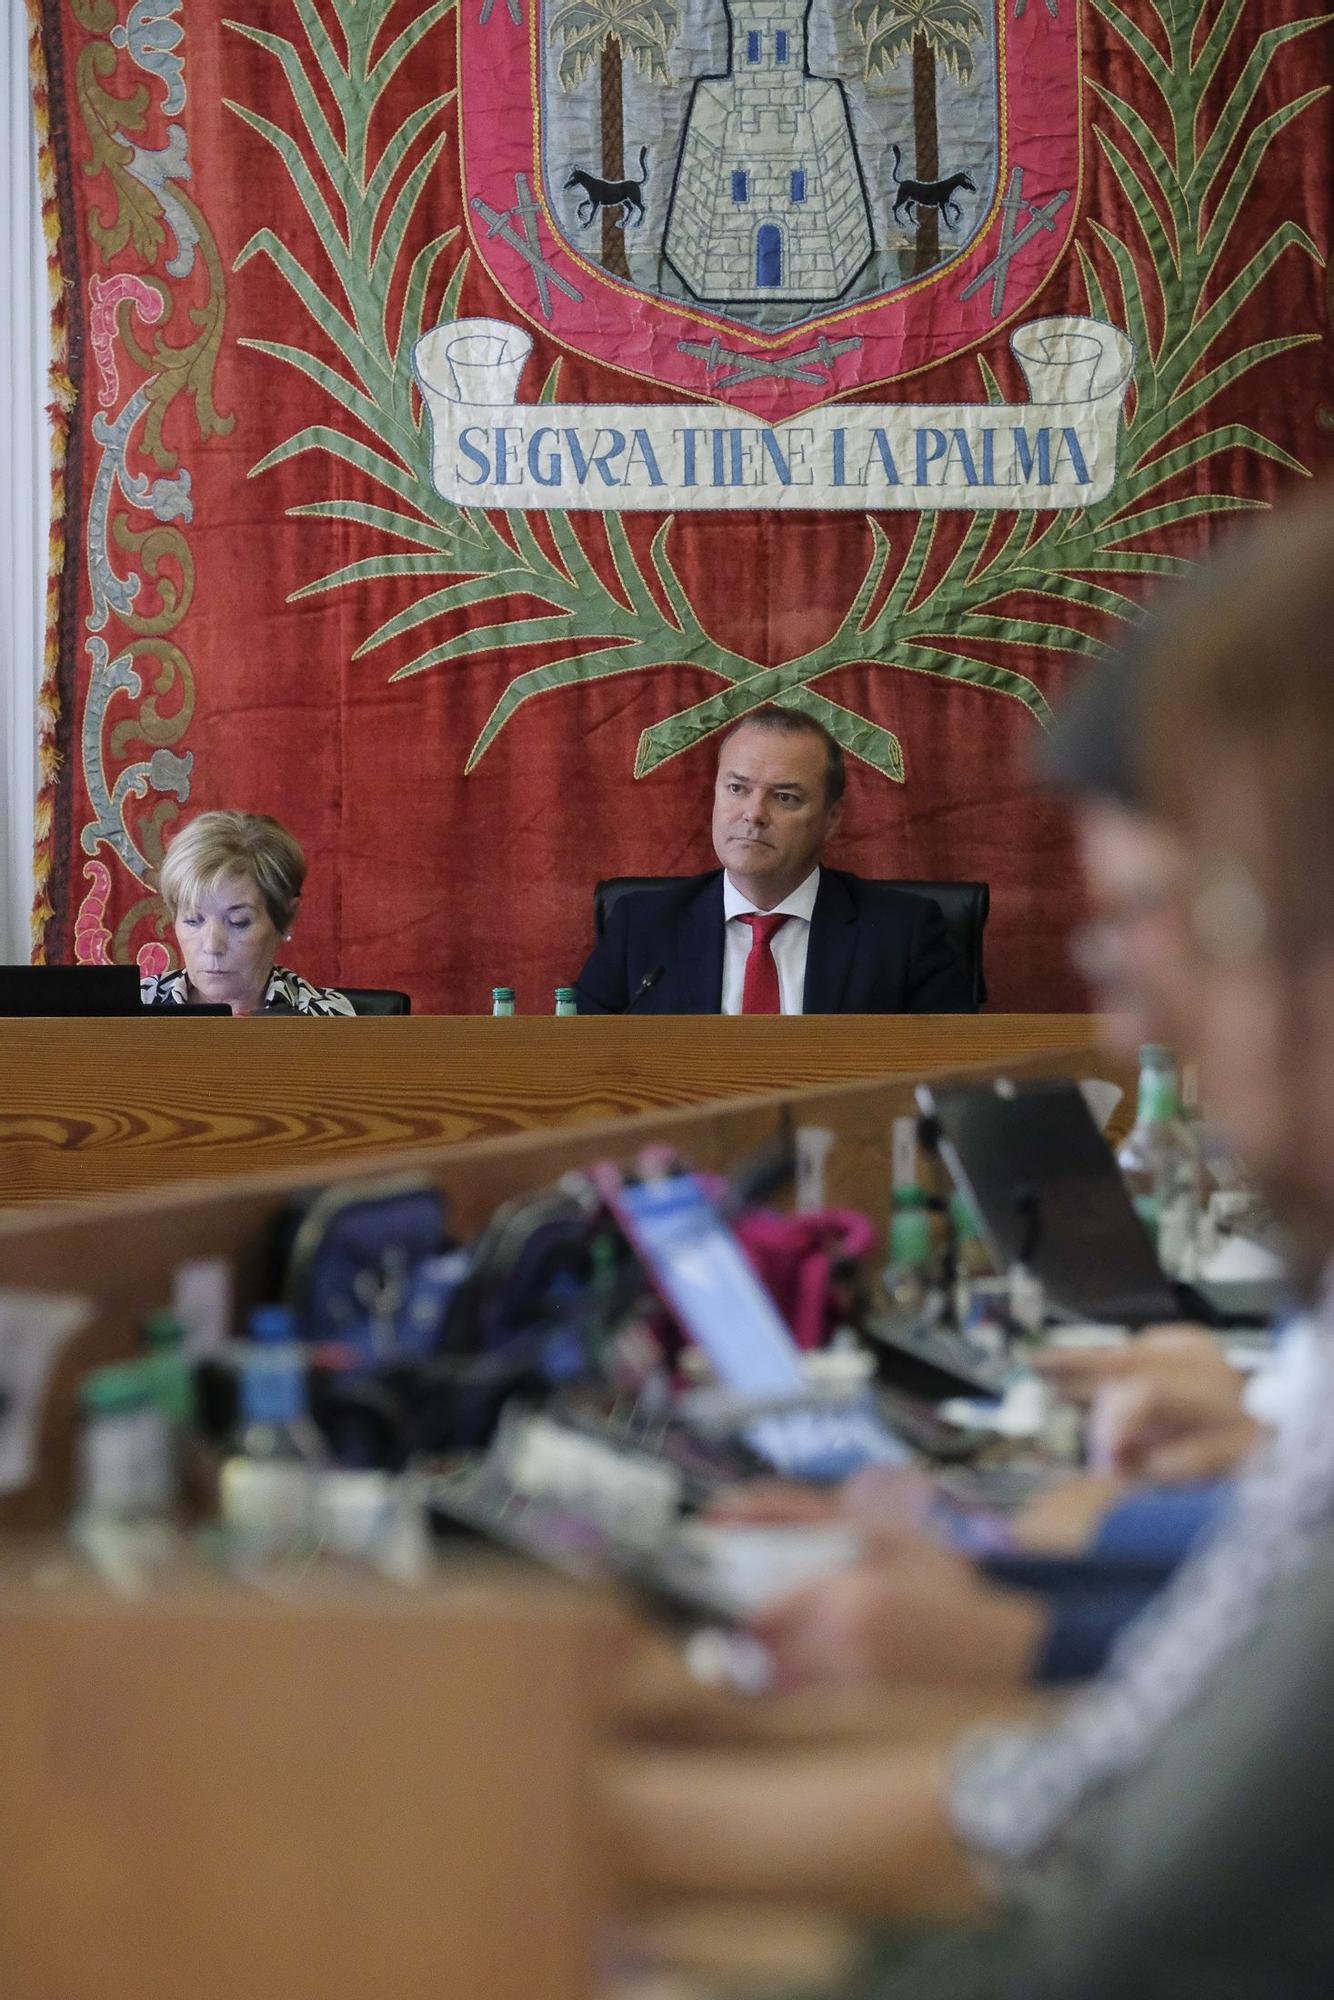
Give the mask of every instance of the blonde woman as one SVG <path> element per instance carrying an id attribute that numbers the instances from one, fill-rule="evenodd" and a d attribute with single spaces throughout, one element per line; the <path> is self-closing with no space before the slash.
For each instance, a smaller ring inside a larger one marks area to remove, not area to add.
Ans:
<path id="1" fill-rule="evenodd" d="M 274 962 L 279 944 L 289 938 L 307 871 L 305 856 L 297 840 L 270 816 L 221 809 L 201 814 L 182 828 L 170 845 L 158 882 L 185 965 L 180 969 L 143 979 L 140 994 L 145 1005 L 227 1004 L 234 1015 L 250 1015 L 276 1008 L 311 1015 L 353 1015 L 351 1000 L 336 989 L 315 987 L 300 975 Z"/>

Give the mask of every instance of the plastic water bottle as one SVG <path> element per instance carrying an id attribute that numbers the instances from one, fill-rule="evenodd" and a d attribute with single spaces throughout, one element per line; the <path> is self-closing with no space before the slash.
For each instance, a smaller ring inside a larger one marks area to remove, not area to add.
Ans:
<path id="1" fill-rule="evenodd" d="M 554 1013 L 556 1017 L 577 1015 L 578 1009 L 575 988 L 568 986 L 556 986 L 554 996 Z"/>
<path id="2" fill-rule="evenodd" d="M 918 1312 L 924 1302 L 933 1253 L 931 1217 L 925 1192 L 921 1185 L 915 1117 L 896 1118 L 892 1130 L 892 1194 L 886 1279 L 896 1306 L 902 1311 Z"/>
<path id="3" fill-rule="evenodd" d="M 78 1522 L 127 1523 L 170 1519 L 176 1498 L 172 1441 L 151 1368 L 147 1364 L 133 1362 L 97 1368 L 82 1384 L 79 1397 L 82 1420 L 78 1458 Z"/>
<path id="4" fill-rule="evenodd" d="M 108 1366 L 94 1371 L 80 1387 L 81 1423 L 78 1447 L 78 1498 L 70 1532 L 73 1543 L 112 1588 L 129 1597 L 144 1593 L 152 1575 L 168 1565 L 175 1541 L 174 1521 L 178 1502 L 176 1451 L 171 1426 L 163 1407 L 152 1361 L 147 1360 Z"/>
<path id="5" fill-rule="evenodd" d="M 221 1479 L 221 1516 L 231 1552 L 243 1566 L 307 1551 L 314 1544 L 318 1477 L 327 1457 L 322 1438 L 309 1416 L 303 1358 L 274 1347 L 246 1362 L 240 1381 L 240 1422 L 236 1453 L 223 1463 Z"/>
<path id="6" fill-rule="evenodd" d="M 896 1186 L 893 1191 L 889 1242 L 890 1262 L 897 1269 L 923 1271 L 930 1263 L 932 1256 L 931 1218 L 924 1191 L 917 1186 Z"/>
<path id="7" fill-rule="evenodd" d="M 492 1015 L 496 1017 L 512 1017 L 515 1013 L 515 990 L 510 986 L 497 986 L 492 989 Z"/>
<path id="8" fill-rule="evenodd" d="M 1135 1206 L 1157 1246 L 1160 1262 L 1169 1276 L 1188 1277 L 1195 1273 L 1201 1202 L 1201 1161 L 1195 1137 L 1181 1113 L 1176 1071 L 1170 1052 L 1159 1045 L 1146 1045 L 1142 1050 L 1136 1123 L 1118 1152 L 1118 1163 Z"/>
<path id="9" fill-rule="evenodd" d="M 252 1308 L 247 1323 L 247 1331 L 250 1341 L 269 1350 L 284 1348 L 293 1350 L 292 1358 L 298 1358 L 299 1338 L 295 1313 L 291 1306 L 278 1302 L 264 1301 Z"/>

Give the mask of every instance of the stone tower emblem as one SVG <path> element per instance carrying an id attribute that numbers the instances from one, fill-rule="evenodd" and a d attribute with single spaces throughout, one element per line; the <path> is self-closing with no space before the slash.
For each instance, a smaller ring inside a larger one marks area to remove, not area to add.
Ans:
<path id="1" fill-rule="evenodd" d="M 663 243 L 665 259 L 696 300 L 721 304 L 766 299 L 816 303 L 839 299 L 865 267 L 874 249 L 871 213 L 845 92 L 839 81 L 812 76 L 807 60 L 807 22 L 814 0 L 722 0 L 729 33 L 727 71 L 696 82 L 684 125 Z"/>
<path id="2" fill-rule="evenodd" d="M 472 0 L 458 8 L 461 159 L 472 253 L 507 306 L 492 304 L 498 326 L 511 311 L 562 354 L 578 354 L 666 392 L 674 409 L 705 410 L 690 449 L 717 429 L 707 410 L 726 404 L 772 426 L 1003 337 L 1066 255 L 1080 207 L 1082 102 L 1079 7 L 1000 0 L 528 0 Z M 605 420 L 590 459 L 575 427 L 583 506 L 593 480 L 610 495 L 614 453 L 640 449 L 649 419 Z M 655 445 L 644 478 L 683 505 Z M 792 465 L 789 505 L 798 505 L 806 470 Z M 736 485 L 748 484 L 750 462 L 738 443 Z M 488 458 L 497 486 L 510 478 L 507 434 L 499 473 Z M 453 371 L 472 367 L 467 346 L 450 350 Z M 559 477 L 538 449 L 537 485 Z M 518 359 L 509 334 L 494 334 L 505 356 Z"/>

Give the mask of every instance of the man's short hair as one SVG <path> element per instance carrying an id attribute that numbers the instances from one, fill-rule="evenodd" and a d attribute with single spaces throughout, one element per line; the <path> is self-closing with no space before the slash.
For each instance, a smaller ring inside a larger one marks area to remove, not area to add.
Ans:
<path id="1" fill-rule="evenodd" d="M 1326 482 L 1296 502 L 1283 503 L 1243 536 L 1231 536 L 1204 574 L 1203 586 L 1177 593 L 1145 632 L 1145 765 L 1155 806 L 1171 819 L 1191 821 L 1193 804 L 1229 765 L 1240 764 L 1255 781 L 1266 830 L 1268 880 L 1261 886 L 1270 903 L 1280 948 L 1292 964 L 1309 951 L 1334 948 L 1334 484 Z"/>
<path id="2" fill-rule="evenodd" d="M 1149 811 L 1147 778 L 1144 768 L 1143 717 L 1146 671 L 1143 645 L 1136 637 L 1117 656 L 1091 666 L 1058 710 L 1052 731 L 1043 738 L 1036 755 L 1037 773 L 1043 784 L 1074 799 L 1105 801 L 1131 812 Z"/>
<path id="3" fill-rule="evenodd" d="M 727 743 L 742 729 L 754 727 L 785 735 L 807 734 L 818 738 L 824 743 L 826 755 L 825 778 L 825 805 L 828 810 L 841 802 L 846 788 L 846 771 L 842 748 L 828 730 L 812 718 L 801 713 L 769 704 L 758 708 L 735 723 L 724 735 L 719 747 L 719 762 Z"/>
<path id="4" fill-rule="evenodd" d="M 1166 634 L 1192 630 L 1199 616 L 1207 616 L 1219 583 L 1211 566 L 1164 588 L 1147 614 L 1141 614 L 1108 658 L 1090 665 L 1057 710 L 1054 725 L 1036 750 L 1037 776 L 1046 785 L 1073 798 L 1106 802 L 1136 814 L 1156 811 L 1148 765 L 1146 714 L 1152 663 Z"/>

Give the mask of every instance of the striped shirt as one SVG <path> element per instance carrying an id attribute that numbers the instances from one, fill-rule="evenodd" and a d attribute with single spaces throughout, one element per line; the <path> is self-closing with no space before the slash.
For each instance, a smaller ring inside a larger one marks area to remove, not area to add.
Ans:
<path id="1" fill-rule="evenodd" d="M 955 1830 L 983 1868 L 1014 1896 L 1038 1887 L 1047 1863 L 1079 1853 L 1111 1789 L 1153 1756 L 1165 1732 L 1206 1693 L 1215 1672 L 1255 1636 L 1281 1586 L 1303 1570 L 1334 1517 L 1334 1288 L 1327 1277 L 1303 1405 L 1251 1457 L 1215 1530 L 1118 1642 L 1103 1673 L 1045 1725 L 980 1732 L 967 1739 L 956 1761 L 950 1804 Z"/>

